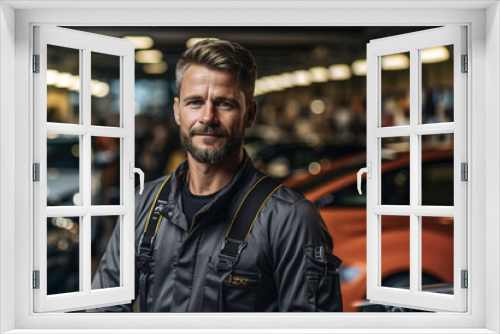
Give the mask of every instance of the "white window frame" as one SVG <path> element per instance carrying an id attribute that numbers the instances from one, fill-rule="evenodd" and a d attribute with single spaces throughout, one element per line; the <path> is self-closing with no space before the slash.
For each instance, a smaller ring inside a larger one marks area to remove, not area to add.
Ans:
<path id="1" fill-rule="evenodd" d="M 112 304 L 128 304 L 135 298 L 134 287 L 134 268 L 135 260 L 134 247 L 126 247 L 134 244 L 135 237 L 134 172 L 133 174 L 135 140 L 134 77 L 135 64 L 133 43 L 126 40 L 63 28 L 43 26 L 34 26 L 34 53 L 39 56 L 39 73 L 33 74 L 34 95 L 33 100 L 34 118 L 34 162 L 39 164 L 39 181 L 33 184 L 34 216 L 33 222 L 34 238 L 34 269 L 39 271 L 39 288 L 34 290 L 34 312 L 69 311 Z M 47 225 L 45 220 L 50 217 L 79 217 L 79 292 L 47 295 Z M 47 99 L 47 53 L 48 45 L 72 49 L 79 53 L 79 124 L 58 123 L 48 122 L 46 113 Z M 47 206 L 47 137 L 48 133 L 78 136 L 80 150 L 79 159 L 79 176 L 81 203 L 74 206 Z M 111 288 L 91 290 L 91 218 L 100 216 L 118 216 L 117 223 L 120 227 L 120 286 Z M 91 60 L 93 52 L 114 56 L 118 60 L 120 89 L 119 98 L 120 125 L 116 127 L 91 125 Z M 92 204 L 91 184 L 92 180 L 91 155 L 91 141 L 93 136 L 116 138 L 119 142 L 119 156 L 120 166 L 119 175 L 120 203 L 116 205 L 98 205 Z"/>
<path id="2" fill-rule="evenodd" d="M 146 327 L 157 329 L 159 333 L 190 332 L 175 329 L 187 328 L 195 332 L 210 328 L 215 333 L 234 332 L 234 328 L 252 328 L 252 332 L 411 333 L 500 333 L 500 290 L 499 286 L 500 264 L 498 257 L 484 254 L 499 254 L 500 234 L 500 176 L 497 169 L 500 164 L 500 115 L 500 13 L 498 1 L 397 1 L 329 1 L 212 2 L 86 1 L 7 1 L 0 2 L 0 233 L 0 333 L 41 333 L 43 328 L 66 333 L 78 331 L 67 328 L 87 328 L 89 333 L 119 332 L 144 333 Z M 468 293 L 469 308 L 467 313 L 405 314 L 256 314 L 33 314 L 31 284 L 33 211 L 25 209 L 32 206 L 31 164 L 33 131 L 31 95 L 32 91 L 30 68 L 31 61 L 32 27 L 36 24 L 61 25 L 115 25 L 122 26 L 145 25 L 228 25 L 301 25 L 305 26 L 322 25 L 467 25 L 469 33 L 469 97 L 468 101 L 469 165 L 468 215 L 470 242 L 468 249 L 469 286 Z M 140 6 L 150 9 L 137 10 Z"/>
<path id="3" fill-rule="evenodd" d="M 457 25 L 432 29 L 369 41 L 367 49 L 368 74 L 367 79 L 367 161 L 371 176 L 367 180 L 367 297 L 372 303 L 385 304 L 427 310 L 442 310 L 464 312 L 467 308 L 467 290 L 461 287 L 461 271 L 467 269 L 467 219 L 467 182 L 461 181 L 460 167 L 462 163 L 467 163 L 467 133 L 466 129 L 467 101 L 467 73 L 462 73 L 461 64 L 461 56 L 467 54 L 466 27 Z M 453 45 L 454 118 L 452 122 L 428 124 L 421 123 L 421 107 L 422 68 L 420 51 L 427 48 L 446 45 Z M 445 294 L 422 291 L 422 231 L 421 218 L 426 217 L 454 217 L 453 232 L 453 294 Z M 436 206 L 422 205 L 422 135 L 439 134 L 454 133 L 453 147 L 454 151 L 453 174 L 454 206 Z M 410 101 L 409 124 L 398 126 L 382 126 L 381 96 L 382 88 L 382 56 L 409 52 L 409 75 Z M 403 216 L 408 217 L 409 224 L 410 282 L 409 289 L 393 288 L 382 285 L 382 218 L 389 215 Z M 381 200 L 382 194 L 381 154 L 382 140 L 389 137 L 396 138 L 406 137 L 409 139 L 410 173 L 409 180 L 410 184 L 409 205 L 384 205 Z"/>

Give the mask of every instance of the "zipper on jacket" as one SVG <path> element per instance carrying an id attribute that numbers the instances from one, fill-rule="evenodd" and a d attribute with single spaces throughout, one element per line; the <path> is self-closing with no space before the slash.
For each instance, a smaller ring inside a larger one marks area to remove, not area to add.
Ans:
<path id="1" fill-rule="evenodd" d="M 189 231 L 188 230 L 188 235 L 190 234 L 193 228 L 196 215 L 192 218 L 192 220 L 191 225 Z"/>

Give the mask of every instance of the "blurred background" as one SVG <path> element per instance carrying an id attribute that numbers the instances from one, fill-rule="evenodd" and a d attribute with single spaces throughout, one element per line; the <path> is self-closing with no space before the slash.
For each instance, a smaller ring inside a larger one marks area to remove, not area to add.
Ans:
<path id="1" fill-rule="evenodd" d="M 387 27 L 67 27 L 72 29 L 132 40 L 135 46 L 135 152 L 136 166 L 144 170 L 146 182 L 173 171 L 185 157 L 173 115 L 173 100 L 177 93 L 175 85 L 175 66 L 180 54 L 199 39 L 208 38 L 226 39 L 238 42 L 250 50 L 256 59 L 258 70 L 255 98 L 259 105 L 257 122 L 246 134 L 245 147 L 258 168 L 295 187 L 316 204 L 335 240 L 335 252 L 345 261 L 341 275 L 345 311 L 388 311 L 388 307 L 371 309 L 364 303 L 366 258 L 366 198 L 357 194 L 354 174 L 366 164 L 366 45 L 371 40 L 432 28 L 433 27 Z M 79 51 L 50 45 L 48 49 L 47 122 L 80 123 Z M 453 49 L 449 45 L 422 51 L 422 123 L 453 122 Z M 48 218 L 49 294 L 79 291 L 78 217 Z M 79 205 L 79 136 L 47 134 L 48 205 Z M 453 135 L 448 135 L 422 136 L 423 189 L 424 205 L 453 205 Z M 120 58 L 92 52 L 91 125 L 116 126 L 120 125 Z M 382 126 L 409 125 L 409 54 L 398 54 L 382 58 Z M 92 137 L 92 205 L 120 204 L 120 140 L 106 137 Z M 384 168 L 383 204 L 409 204 L 409 138 L 392 138 L 382 140 Z M 453 261 L 453 219 L 427 219 L 429 254 L 439 251 L 441 261 L 430 255 L 423 258 L 424 283 L 452 283 Z M 404 255 L 409 249 L 408 216 L 395 221 L 388 217 L 385 235 L 397 234 L 386 240 L 399 240 L 397 245 L 389 241 L 383 250 L 388 254 L 401 254 L 398 258 L 388 255 L 389 260 L 383 261 L 385 286 L 408 286 L 409 259 Z M 92 217 L 92 275 L 96 269 L 118 217 Z M 436 238 L 446 244 L 443 249 L 435 249 Z"/>

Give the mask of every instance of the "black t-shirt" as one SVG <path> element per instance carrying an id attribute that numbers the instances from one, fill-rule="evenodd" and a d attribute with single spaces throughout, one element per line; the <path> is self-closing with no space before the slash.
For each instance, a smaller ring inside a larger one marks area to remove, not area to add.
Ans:
<path id="1" fill-rule="evenodd" d="M 191 223 L 193 218 L 200 209 L 208 203 L 213 200 L 220 191 L 220 190 L 212 194 L 208 195 L 195 195 L 190 192 L 187 182 L 184 182 L 181 192 L 183 211 L 185 215 L 188 222 Z"/>

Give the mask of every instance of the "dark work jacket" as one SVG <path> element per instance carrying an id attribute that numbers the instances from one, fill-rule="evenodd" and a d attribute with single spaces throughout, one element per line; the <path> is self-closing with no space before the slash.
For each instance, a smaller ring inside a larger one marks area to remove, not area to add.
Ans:
<path id="1" fill-rule="evenodd" d="M 172 174 L 172 190 L 156 237 L 154 255 L 145 291 L 139 290 L 139 270 L 136 268 L 136 292 L 146 295 L 146 309 L 138 309 L 143 312 L 207 312 L 326 311 L 342 311 L 342 305 L 338 269 L 341 261 L 332 254 L 333 241 L 320 215 L 312 203 L 294 190 L 284 185 L 271 196 L 263 207 L 253 227 L 238 261 L 231 272 L 220 273 L 216 267 L 220 250 L 233 217 L 246 193 L 264 174 L 254 167 L 247 154 L 230 183 L 219 192 L 214 200 L 201 209 L 191 222 L 187 222 L 182 210 L 181 187 L 186 178 L 188 167 L 186 160 Z M 111 238 L 106 252 L 102 259 L 92 283 L 92 289 L 119 286 L 119 233 L 118 226 Z M 154 200 L 166 176 L 146 184 L 142 195 L 136 195 L 136 209 L 135 246 L 136 251 Z M 94 309 L 89 311 L 132 311 L 131 304 Z M 321 245 L 326 251 L 326 261 L 320 261 L 314 253 Z"/>

